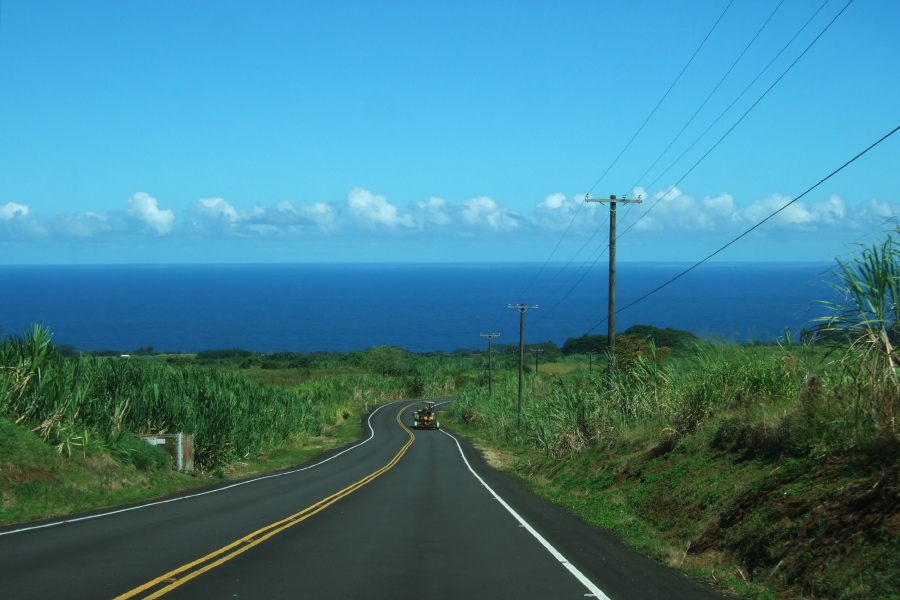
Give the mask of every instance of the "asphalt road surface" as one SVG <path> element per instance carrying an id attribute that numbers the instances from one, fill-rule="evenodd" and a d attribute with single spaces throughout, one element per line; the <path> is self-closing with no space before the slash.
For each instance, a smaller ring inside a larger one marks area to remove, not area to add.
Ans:
<path id="1" fill-rule="evenodd" d="M 32 599 L 285 599 L 422 599 L 513 598 L 517 600 L 598 598 L 625 599 L 716 599 L 724 596 L 627 549 L 614 537 L 529 494 L 520 483 L 487 467 L 472 446 L 442 430 L 411 431 L 412 412 L 420 402 L 399 402 L 381 406 L 367 418 L 367 429 L 360 443 L 322 457 L 304 467 L 174 497 L 94 513 L 0 529 L 0 596 L 5 600 Z"/>

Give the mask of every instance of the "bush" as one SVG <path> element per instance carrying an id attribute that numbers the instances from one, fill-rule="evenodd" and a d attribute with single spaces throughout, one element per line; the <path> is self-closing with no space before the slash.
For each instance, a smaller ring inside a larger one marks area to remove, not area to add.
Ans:
<path id="1" fill-rule="evenodd" d="M 112 456 L 134 467 L 145 471 L 169 469 L 173 468 L 173 461 L 170 455 L 160 447 L 151 445 L 143 440 L 127 434 L 118 434 L 106 442 L 107 449 Z"/>

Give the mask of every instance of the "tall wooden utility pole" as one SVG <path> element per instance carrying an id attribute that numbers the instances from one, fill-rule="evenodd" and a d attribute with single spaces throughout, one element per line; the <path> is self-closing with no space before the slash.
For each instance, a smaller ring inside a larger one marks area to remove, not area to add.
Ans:
<path id="1" fill-rule="evenodd" d="M 594 199 L 586 195 L 585 202 L 610 202 L 609 266 L 609 284 L 608 307 L 608 351 L 610 364 L 614 364 L 615 336 L 615 304 L 616 270 L 616 207 L 618 202 L 627 203 L 641 203 L 643 199 L 617 199 L 616 195 L 612 195 L 608 198 L 602 199 Z"/>
<path id="2" fill-rule="evenodd" d="M 509 305 L 509 308 L 514 308 L 520 310 L 520 329 L 519 352 L 518 392 L 518 401 L 517 432 L 520 428 L 521 424 L 523 385 L 524 355 L 524 325 L 525 311 L 529 309 L 537 309 L 538 305 L 528 306 L 522 304 L 516 305 Z"/>
<path id="3" fill-rule="evenodd" d="M 480 334 L 480 336 L 488 338 L 489 348 L 489 397 L 492 397 L 492 338 L 500 336 L 499 332 L 494 334 Z"/>
<path id="4" fill-rule="evenodd" d="M 535 354 L 535 372 L 537 373 L 539 370 L 539 356 L 543 351 L 543 349 L 534 349 L 530 350 Z"/>

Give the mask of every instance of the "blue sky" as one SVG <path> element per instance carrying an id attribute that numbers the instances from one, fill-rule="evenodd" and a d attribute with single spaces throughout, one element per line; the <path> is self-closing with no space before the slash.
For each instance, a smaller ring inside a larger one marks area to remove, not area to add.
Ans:
<path id="1" fill-rule="evenodd" d="M 607 241 L 608 205 L 582 203 L 584 196 L 643 195 L 644 204 L 619 207 L 619 261 L 699 261 L 794 198 L 900 124 L 900 4 L 893 0 L 856 0 L 822 33 L 848 1 L 844 0 L 699 0 L 691 2 L 636 0 L 477 2 L 98 1 L 0 0 L 0 263 L 338 262 L 577 261 L 597 259 Z M 717 257 L 721 260 L 830 260 L 855 242 L 871 240 L 900 209 L 900 137 L 896 134 Z"/>

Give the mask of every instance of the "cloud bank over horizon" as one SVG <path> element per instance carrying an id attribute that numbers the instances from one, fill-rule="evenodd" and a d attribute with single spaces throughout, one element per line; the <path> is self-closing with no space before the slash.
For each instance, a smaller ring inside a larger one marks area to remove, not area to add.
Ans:
<path id="1" fill-rule="evenodd" d="M 394 237 L 437 235 L 452 237 L 513 237 L 523 235 L 590 236 L 607 226 L 609 211 L 605 203 L 585 203 L 583 194 L 568 197 L 561 193 L 550 194 L 526 215 L 485 195 L 453 203 L 437 196 L 413 202 L 403 208 L 390 202 L 386 196 L 355 186 L 343 200 L 298 204 L 285 200 L 270 206 L 237 207 L 220 197 L 198 199 L 177 217 L 174 209 L 161 207 L 159 200 L 142 191 L 128 198 L 123 209 L 79 214 L 38 215 L 26 205 L 13 202 L 0 206 L 0 240 L 39 241 L 68 239 L 191 238 L 222 237 L 245 238 L 271 238 L 338 237 L 363 233 Z M 777 193 L 742 206 L 730 193 L 700 199 L 675 188 L 653 192 L 635 188 L 631 197 L 642 196 L 643 204 L 620 204 L 618 214 L 619 233 L 624 234 L 681 237 L 702 234 L 739 234 L 785 206 L 792 198 Z M 849 236 L 882 228 L 885 222 L 900 212 L 900 206 L 874 198 L 863 204 L 849 204 L 835 194 L 825 199 L 794 203 L 777 213 L 760 231 L 775 235 L 813 233 Z"/>

